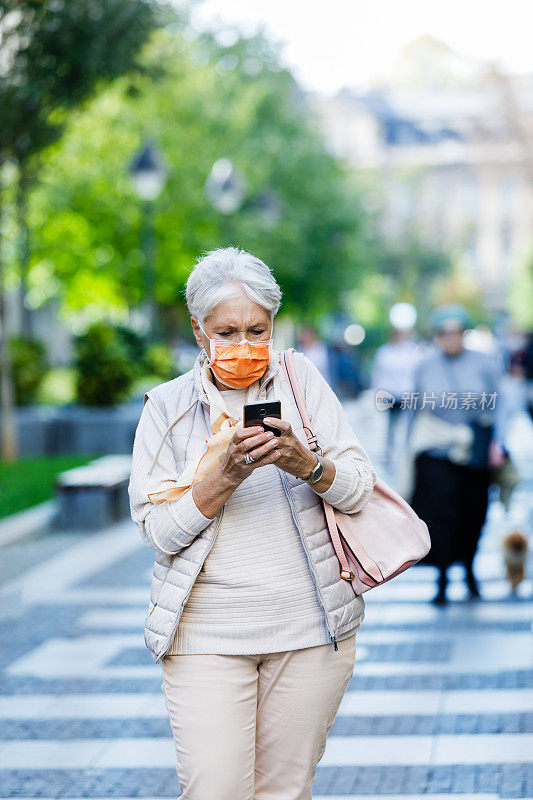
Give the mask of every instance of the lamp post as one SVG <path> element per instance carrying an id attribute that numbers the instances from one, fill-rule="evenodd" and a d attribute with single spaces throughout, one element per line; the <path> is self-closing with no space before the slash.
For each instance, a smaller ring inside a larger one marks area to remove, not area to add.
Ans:
<path id="1" fill-rule="evenodd" d="M 222 215 L 220 222 L 220 232 L 228 244 L 234 237 L 233 220 L 230 216 L 241 208 L 246 194 L 246 182 L 242 175 L 227 158 L 221 158 L 215 161 L 207 178 L 204 185 L 204 191 L 212 207 Z"/>
<path id="2" fill-rule="evenodd" d="M 141 231 L 141 249 L 144 255 L 144 281 L 148 306 L 148 325 L 150 341 L 155 341 L 158 333 L 158 321 L 157 306 L 155 296 L 155 282 L 156 272 L 155 267 L 156 245 L 154 218 L 154 202 L 161 194 L 167 179 L 167 172 L 160 154 L 154 142 L 148 142 L 134 158 L 129 165 L 129 169 L 132 176 L 134 189 L 136 194 L 143 204 Z"/>
<path id="3" fill-rule="evenodd" d="M 242 175 L 235 168 L 230 160 L 226 158 L 221 158 L 214 163 L 204 186 L 206 194 L 214 208 L 221 213 L 227 215 L 233 213 L 239 209 L 243 202 L 246 190 L 246 184 Z"/>

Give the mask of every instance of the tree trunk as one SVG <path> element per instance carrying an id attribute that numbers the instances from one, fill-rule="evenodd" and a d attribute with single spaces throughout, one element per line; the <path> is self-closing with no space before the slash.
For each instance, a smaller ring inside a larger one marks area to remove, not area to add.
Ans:
<path id="1" fill-rule="evenodd" d="M 8 462 L 16 461 L 18 454 L 18 441 L 14 408 L 14 391 L 11 364 L 11 359 L 8 338 L 9 334 L 6 316 L 6 305 L 4 293 L 4 282 L 3 277 L 4 269 L 0 235 L 0 431 L 1 457 L 3 461 Z M 2 201 L 2 187 L 0 182 L 0 222 L 1 224 Z M 0 177 L 1 175 L 1 165 L 0 163 Z"/>
<path id="2" fill-rule="evenodd" d="M 19 238 L 19 253 L 20 287 L 19 291 L 20 305 L 20 315 L 21 333 L 28 338 L 32 338 L 32 313 L 25 303 L 27 292 L 27 280 L 29 257 L 29 234 L 27 222 L 27 193 L 31 180 L 29 175 L 24 166 L 21 166 L 17 194 L 16 207 Z"/>

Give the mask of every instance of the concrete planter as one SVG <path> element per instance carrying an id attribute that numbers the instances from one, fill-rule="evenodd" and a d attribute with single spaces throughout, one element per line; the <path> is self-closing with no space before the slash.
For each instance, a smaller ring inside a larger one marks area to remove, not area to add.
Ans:
<path id="1" fill-rule="evenodd" d="M 16 412 L 21 456 L 31 456 L 68 454 L 131 454 L 136 429 L 143 405 L 142 398 L 119 406 L 106 408 L 98 408 L 69 405 L 57 407 L 30 406 L 18 408 Z"/>
<path id="2" fill-rule="evenodd" d="M 18 424 L 19 451 L 21 456 L 44 455 L 50 453 L 50 433 L 53 428 L 57 412 L 56 408 L 44 406 L 24 406 L 16 409 L 16 417 Z"/>

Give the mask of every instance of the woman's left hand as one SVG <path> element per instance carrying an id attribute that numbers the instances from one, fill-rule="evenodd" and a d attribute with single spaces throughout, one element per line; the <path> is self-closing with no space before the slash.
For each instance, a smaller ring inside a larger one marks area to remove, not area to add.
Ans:
<path id="1" fill-rule="evenodd" d="M 313 454 L 295 435 L 289 422 L 276 418 L 265 417 L 263 421 L 274 429 L 279 428 L 279 434 L 274 434 L 274 438 L 276 438 L 278 443 L 276 448 L 281 454 L 274 463 L 283 470 L 299 478 L 307 478 L 316 464 L 316 458 Z"/>

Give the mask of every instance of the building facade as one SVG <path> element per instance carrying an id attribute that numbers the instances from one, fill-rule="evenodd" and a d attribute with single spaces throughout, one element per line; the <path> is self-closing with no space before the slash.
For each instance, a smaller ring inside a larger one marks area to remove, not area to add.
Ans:
<path id="1" fill-rule="evenodd" d="M 381 221 L 384 234 L 395 239 L 410 229 L 427 242 L 450 252 L 474 276 L 489 307 L 503 309 L 515 271 L 523 268 L 533 256 L 533 75 L 507 77 L 492 67 L 463 60 L 443 45 L 427 38 L 416 42 L 403 57 L 404 68 L 388 82 L 368 91 L 343 90 L 331 97 L 312 94 L 309 99 L 318 115 L 331 151 L 348 162 L 359 172 L 373 172 L 381 194 Z"/>

